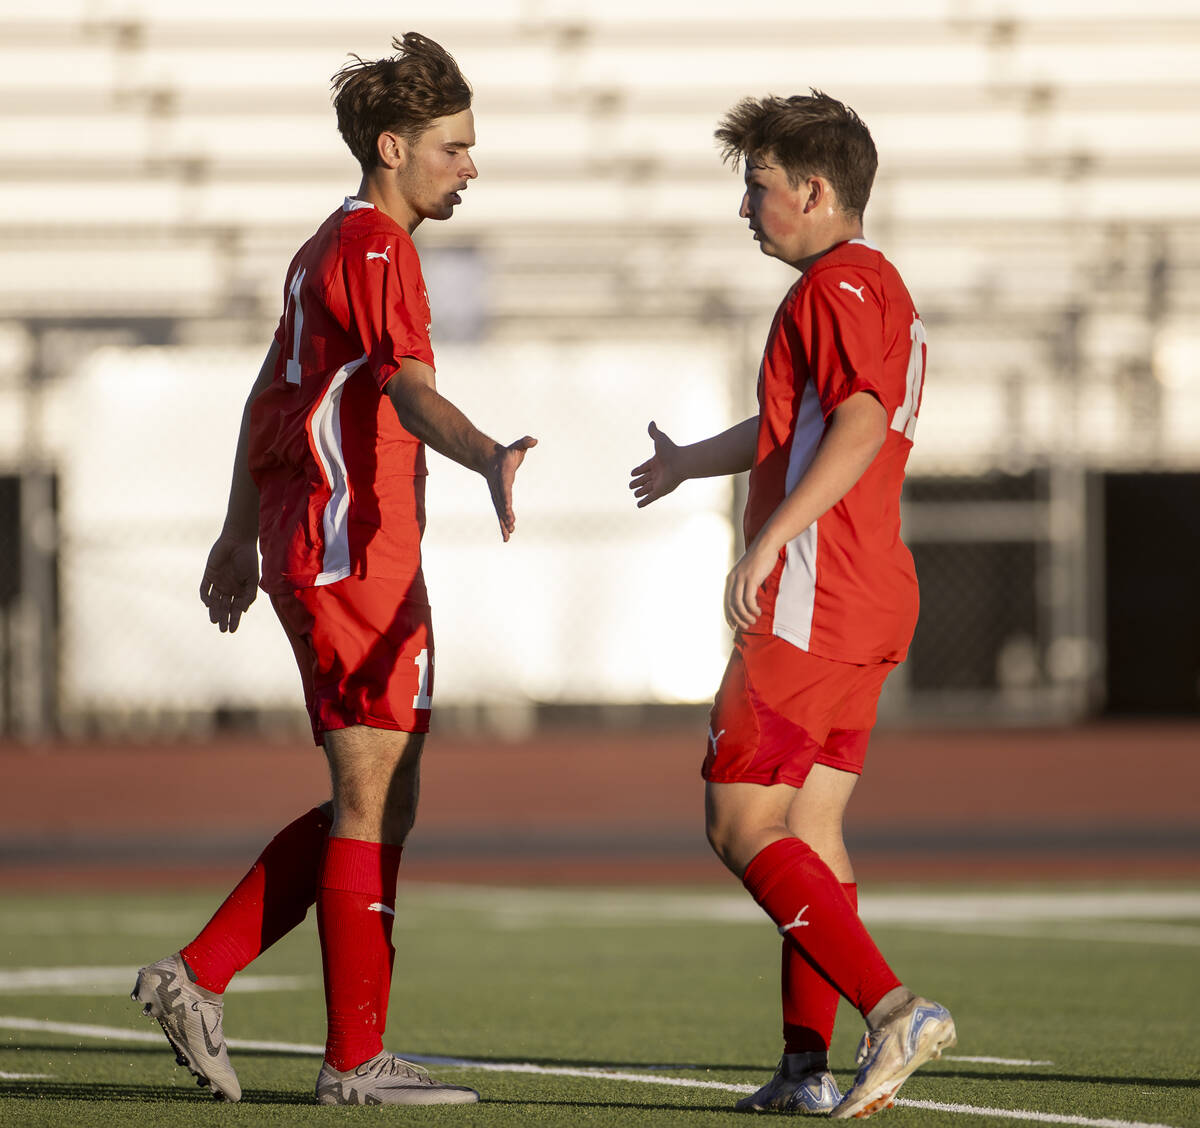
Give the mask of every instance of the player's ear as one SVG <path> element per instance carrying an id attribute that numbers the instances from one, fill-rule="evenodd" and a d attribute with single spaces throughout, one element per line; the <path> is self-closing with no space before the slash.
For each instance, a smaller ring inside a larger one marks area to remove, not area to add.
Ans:
<path id="1" fill-rule="evenodd" d="M 828 205 L 831 201 L 831 188 L 827 181 L 817 175 L 805 179 L 801 185 L 801 192 L 803 200 L 803 212 L 807 214 L 815 211 L 823 204 Z"/>
<path id="2" fill-rule="evenodd" d="M 400 135 L 389 131 L 384 131 L 378 135 L 376 145 L 379 162 L 382 167 L 394 170 L 403 167 L 407 160 L 408 151 L 406 142 Z"/>

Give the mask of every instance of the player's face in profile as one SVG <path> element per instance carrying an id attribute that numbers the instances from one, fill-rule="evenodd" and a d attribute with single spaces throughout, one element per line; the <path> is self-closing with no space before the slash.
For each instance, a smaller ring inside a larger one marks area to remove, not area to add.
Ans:
<path id="1" fill-rule="evenodd" d="M 756 157 L 747 161 L 745 173 L 746 186 L 739 215 L 747 220 L 763 253 L 787 262 L 795 262 L 804 257 L 802 246 L 805 232 L 803 217 L 804 189 L 790 186 L 785 170 L 764 157 Z"/>
<path id="2" fill-rule="evenodd" d="M 460 194 L 478 173 L 468 150 L 476 143 L 472 110 L 467 109 L 457 114 L 435 119 L 416 142 L 408 145 L 408 159 L 398 178 L 398 185 L 418 219 L 449 219 L 456 205 L 462 202 Z"/>

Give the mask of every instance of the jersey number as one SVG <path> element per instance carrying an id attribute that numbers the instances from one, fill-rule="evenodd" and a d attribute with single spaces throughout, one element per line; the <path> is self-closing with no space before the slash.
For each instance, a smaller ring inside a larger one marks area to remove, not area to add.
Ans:
<path id="1" fill-rule="evenodd" d="M 285 313 L 285 325 L 288 315 L 292 318 L 293 325 L 292 346 L 286 362 L 286 383 L 301 384 L 301 368 L 299 357 L 303 324 L 303 308 L 300 302 L 300 289 L 306 275 L 306 268 L 298 271 L 289 288 L 287 307 Z"/>
<path id="2" fill-rule="evenodd" d="M 914 317 L 910 330 L 911 348 L 906 380 L 906 392 L 904 402 L 895 412 L 890 425 L 891 429 L 900 432 L 909 440 L 913 439 L 921 397 L 925 372 L 926 344 L 926 336 L 923 324 L 918 318 Z"/>
<path id="3" fill-rule="evenodd" d="M 431 663 L 428 649 L 422 649 L 414 659 L 414 663 L 417 668 L 419 681 L 418 692 L 414 697 L 413 702 L 414 709 L 431 709 L 432 705 L 431 688 Z"/>

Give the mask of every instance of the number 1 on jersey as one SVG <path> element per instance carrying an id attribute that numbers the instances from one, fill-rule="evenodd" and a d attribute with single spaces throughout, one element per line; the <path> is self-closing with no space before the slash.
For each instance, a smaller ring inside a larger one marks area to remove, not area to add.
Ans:
<path id="1" fill-rule="evenodd" d="M 286 362 L 286 382 L 299 385 L 301 381 L 301 368 L 299 359 L 303 322 L 303 308 L 300 302 L 300 289 L 306 274 L 306 269 L 300 269 L 289 287 L 287 306 L 284 317 L 291 316 L 293 324 L 292 348 Z"/>
<path id="2" fill-rule="evenodd" d="M 925 372 L 926 338 L 924 324 L 914 316 L 910 330 L 911 347 L 906 380 L 906 392 L 903 404 L 896 410 L 891 421 L 890 428 L 903 434 L 907 439 L 912 440 L 914 435 Z"/>
<path id="3" fill-rule="evenodd" d="M 414 709 L 431 709 L 432 705 L 431 688 L 431 679 L 432 671 L 429 650 L 423 648 L 413 660 L 417 668 L 419 681 L 418 692 L 414 697 L 413 702 Z"/>

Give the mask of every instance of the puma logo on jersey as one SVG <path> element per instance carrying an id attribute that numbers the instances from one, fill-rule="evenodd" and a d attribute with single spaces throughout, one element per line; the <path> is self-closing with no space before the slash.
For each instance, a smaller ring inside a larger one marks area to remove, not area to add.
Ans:
<path id="1" fill-rule="evenodd" d="M 803 919 L 804 915 L 810 906 L 806 905 L 800 909 L 793 921 L 789 924 L 780 926 L 777 931 L 785 937 L 788 932 L 797 928 L 809 926 L 809 922 Z"/>
<path id="2" fill-rule="evenodd" d="M 374 259 L 381 259 L 390 264 L 390 260 L 388 257 L 388 253 L 390 250 L 390 245 L 388 245 L 383 252 L 367 252 L 366 257 L 367 261 Z"/>
<path id="3" fill-rule="evenodd" d="M 865 299 L 862 292 L 864 288 L 863 286 L 855 287 L 844 281 L 839 282 L 839 288 L 852 292 L 860 301 L 865 303 Z"/>

